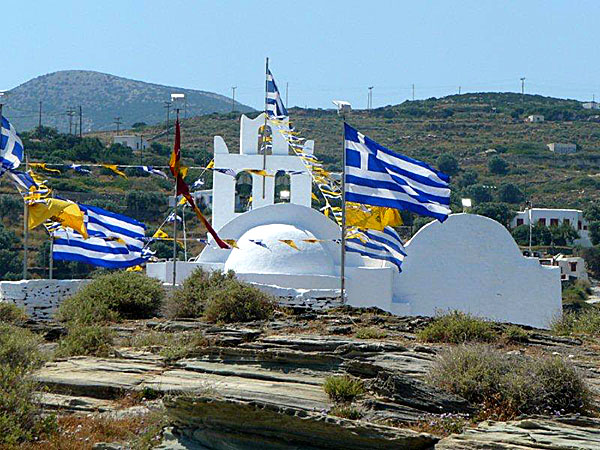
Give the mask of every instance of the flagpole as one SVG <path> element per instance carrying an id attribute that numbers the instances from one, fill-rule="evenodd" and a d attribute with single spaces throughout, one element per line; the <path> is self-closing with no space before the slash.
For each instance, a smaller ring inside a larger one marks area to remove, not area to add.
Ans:
<path id="1" fill-rule="evenodd" d="M 187 237 L 186 233 L 185 214 L 185 204 L 182 208 L 182 222 L 183 228 L 184 248 L 184 261 L 187 261 Z"/>
<path id="2" fill-rule="evenodd" d="M 50 238 L 50 244 L 49 263 L 49 279 L 53 279 L 53 243 L 54 239 L 51 231 Z"/>
<path id="3" fill-rule="evenodd" d="M 266 143 L 266 130 L 268 114 L 268 101 L 267 97 L 268 89 L 268 81 L 269 63 L 269 59 L 267 56 L 266 60 L 265 79 L 265 108 L 264 112 L 265 114 L 265 118 L 263 128 L 262 138 L 263 162 L 263 170 L 266 171 L 266 158 L 267 154 L 266 152 L 267 148 Z M 263 173 L 262 194 L 264 200 L 266 196 L 266 177 Z"/>
<path id="4" fill-rule="evenodd" d="M 342 182 L 341 186 L 342 190 L 342 222 L 341 231 L 342 235 L 341 244 L 341 265 L 340 276 L 341 274 L 340 285 L 341 301 L 345 303 L 345 268 L 346 250 L 345 246 L 346 240 L 346 212 L 345 189 L 346 163 L 345 138 L 345 115 L 342 111 L 343 126 L 342 141 L 343 159 Z"/>
<path id="5" fill-rule="evenodd" d="M 24 243 L 23 266 L 23 279 L 27 281 L 27 272 L 28 266 L 27 262 L 28 250 L 28 206 L 26 201 L 24 201 L 24 221 L 23 225 L 24 237 Z M 25 167 L 27 172 L 29 168 L 29 162 L 27 154 L 25 157 L 26 162 Z"/>
<path id="6" fill-rule="evenodd" d="M 176 265 L 177 261 L 177 219 L 176 221 L 177 215 L 177 181 L 179 174 L 176 174 L 175 178 L 174 197 L 174 204 L 175 202 L 174 209 L 174 222 L 173 227 L 174 225 L 173 234 L 174 239 L 173 242 L 173 277 L 172 284 L 174 288 L 176 285 L 176 273 L 177 269 Z M 177 124 L 179 119 L 179 108 L 176 109 L 177 119 Z"/>

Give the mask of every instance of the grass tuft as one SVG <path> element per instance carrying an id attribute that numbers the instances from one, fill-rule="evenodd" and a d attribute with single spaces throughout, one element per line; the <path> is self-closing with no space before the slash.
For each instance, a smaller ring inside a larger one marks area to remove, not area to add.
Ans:
<path id="1" fill-rule="evenodd" d="M 360 339 L 385 339 L 388 335 L 386 331 L 375 327 L 360 327 L 355 332 L 355 336 Z"/>
<path id="2" fill-rule="evenodd" d="M 364 385 L 361 380 L 345 375 L 343 376 L 331 376 L 327 377 L 323 385 L 323 389 L 332 401 L 342 403 L 350 403 L 364 394 L 365 390 Z"/>
<path id="3" fill-rule="evenodd" d="M 588 308 L 579 310 L 578 312 L 565 312 L 560 316 L 555 318 L 551 324 L 551 329 L 553 333 L 560 335 L 585 335 L 593 337 L 600 337 L 600 309 L 594 306 Z"/>
<path id="4" fill-rule="evenodd" d="M 0 301 L 0 322 L 8 323 L 13 324 L 20 324 L 28 320 L 28 316 L 24 308 L 17 306 L 16 304 L 4 301 Z"/>

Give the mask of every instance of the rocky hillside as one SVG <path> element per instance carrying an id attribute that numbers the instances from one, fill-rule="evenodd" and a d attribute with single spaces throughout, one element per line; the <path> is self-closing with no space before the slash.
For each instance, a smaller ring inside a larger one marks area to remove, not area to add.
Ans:
<path id="1" fill-rule="evenodd" d="M 5 112 L 20 131 L 31 129 L 38 125 L 39 102 L 42 101 L 43 124 L 68 132 L 69 120 L 66 111 L 70 108 L 78 109 L 81 104 L 83 115 L 83 131 L 113 129 L 115 117 L 120 117 L 122 121 L 121 129 L 130 127 L 137 122 L 154 124 L 165 120 L 164 102 L 170 100 L 170 94 L 174 92 L 187 94 L 187 116 L 193 116 L 216 112 L 227 112 L 231 110 L 231 99 L 227 97 L 210 92 L 156 84 L 133 80 L 99 72 L 79 70 L 69 70 L 56 72 L 38 77 L 24 83 L 10 91 Z M 237 103 L 236 107 L 238 111 L 251 111 L 252 108 Z M 78 123 L 78 112 L 73 118 L 73 124 Z"/>

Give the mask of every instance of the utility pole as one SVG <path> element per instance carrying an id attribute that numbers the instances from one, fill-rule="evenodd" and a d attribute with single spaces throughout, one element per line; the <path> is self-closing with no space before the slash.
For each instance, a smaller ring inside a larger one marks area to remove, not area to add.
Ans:
<path id="1" fill-rule="evenodd" d="M 116 124 L 117 130 L 117 135 L 120 131 L 120 126 L 122 122 L 121 119 L 121 117 L 115 117 L 114 122 Z"/>
<path id="2" fill-rule="evenodd" d="M 286 82 L 286 89 L 285 106 L 287 110 L 288 107 L 288 94 L 289 86 L 289 82 Z"/>
<path id="3" fill-rule="evenodd" d="M 143 149 L 144 151 L 143 144 L 143 134 L 140 134 L 140 139 L 139 143 L 140 151 L 140 165 L 143 165 Z"/>
<path id="4" fill-rule="evenodd" d="M 521 92 L 522 96 L 524 95 L 524 91 L 525 79 L 527 78 L 523 77 L 522 77 L 520 78 L 521 82 Z"/>
<path id="5" fill-rule="evenodd" d="M 412 101 L 416 100 L 415 99 L 415 86 L 416 85 L 412 84 Z"/>
<path id="6" fill-rule="evenodd" d="M 82 107 L 83 106 L 79 105 L 79 134 L 80 140 L 82 137 Z"/>
<path id="7" fill-rule="evenodd" d="M 68 108 L 66 113 L 69 118 L 69 134 L 72 134 L 72 122 L 73 116 L 75 112 L 72 108 Z"/>
<path id="8" fill-rule="evenodd" d="M 41 137 L 42 119 L 42 101 L 39 101 L 39 111 L 38 130 L 38 137 Z"/>
<path id="9" fill-rule="evenodd" d="M 368 110 L 371 110 L 372 108 L 372 91 L 374 86 L 369 86 L 368 88 L 369 92 L 368 97 Z"/>
<path id="10" fill-rule="evenodd" d="M 237 87 L 236 86 L 232 86 L 232 112 L 235 112 L 235 91 Z"/>
<path id="11" fill-rule="evenodd" d="M 166 135 L 168 139 L 169 129 L 169 124 L 170 110 L 171 102 L 167 101 L 166 101 L 164 103 L 164 108 L 166 108 Z"/>
<path id="12" fill-rule="evenodd" d="M 461 93 L 461 86 L 459 86 L 458 89 L 458 95 L 462 94 Z"/>

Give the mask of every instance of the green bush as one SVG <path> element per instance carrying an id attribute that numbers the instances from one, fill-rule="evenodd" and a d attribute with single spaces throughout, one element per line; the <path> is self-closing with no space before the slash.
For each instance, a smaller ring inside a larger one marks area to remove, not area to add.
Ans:
<path id="1" fill-rule="evenodd" d="M 112 350 L 113 338 L 113 332 L 107 327 L 94 325 L 88 326 L 81 326 L 77 325 L 70 328 L 67 335 L 60 340 L 55 355 L 58 357 L 65 357 L 85 355 L 105 357 L 109 356 Z"/>
<path id="2" fill-rule="evenodd" d="M 447 314 L 436 317 L 433 322 L 417 333 L 418 339 L 425 342 L 437 342 L 452 343 L 456 344 L 468 342 L 492 342 L 498 339 L 498 335 L 494 330 L 491 323 L 473 316 L 469 314 L 457 311 L 454 311 Z"/>
<path id="3" fill-rule="evenodd" d="M 32 379 L 30 375 L 31 370 L 38 368 L 44 360 L 38 349 L 41 342 L 41 338 L 27 330 L 8 324 L 0 324 L 0 448 L 18 448 L 20 443 L 33 440 L 55 429 L 56 423 L 54 416 L 41 417 L 41 409 L 37 400 L 37 392 L 40 388 Z"/>
<path id="4" fill-rule="evenodd" d="M 0 323 L 0 366 L 21 367 L 27 369 L 36 368 L 40 366 L 43 360 L 42 356 L 39 351 L 39 346 L 43 340 L 39 336 L 34 334 L 28 330 L 9 324 Z"/>
<path id="5" fill-rule="evenodd" d="M 124 319 L 141 319 L 154 317 L 159 311 L 165 296 L 165 292 L 160 282 L 143 274 L 134 272 L 119 271 L 99 276 L 92 281 L 75 294 L 64 301 L 59 308 L 57 315 L 58 320 L 66 322 L 73 322 L 84 324 L 104 323 Z"/>
<path id="6" fill-rule="evenodd" d="M 564 312 L 561 316 L 554 319 L 551 324 L 551 329 L 555 334 L 564 335 L 586 335 L 594 337 L 600 337 L 600 310 L 596 307 L 591 306 L 576 312 Z"/>
<path id="7" fill-rule="evenodd" d="M 365 393 L 364 385 L 361 380 L 345 375 L 343 376 L 330 376 L 326 378 L 323 387 L 324 391 L 333 402 L 349 403 Z"/>
<path id="8" fill-rule="evenodd" d="M 20 307 L 13 303 L 7 302 L 0 302 L 0 322 L 16 324 L 24 322 L 29 318 L 24 308 Z"/>
<path id="9" fill-rule="evenodd" d="M 520 343 L 527 342 L 529 338 L 528 333 L 522 328 L 518 326 L 514 325 L 510 325 L 503 331 L 502 336 L 505 341 L 509 343 Z"/>
<path id="10" fill-rule="evenodd" d="M 167 302 L 165 310 L 166 315 L 170 317 L 190 317 L 194 318 L 203 317 L 208 321 L 229 323 L 234 322 L 242 322 L 266 319 L 272 316 L 274 309 L 274 302 L 270 297 L 259 290 L 236 279 L 233 271 L 225 274 L 219 272 L 207 273 L 198 268 L 186 280 L 181 288 L 176 290 Z"/>
<path id="11" fill-rule="evenodd" d="M 448 349 L 438 356 L 429 375 L 430 381 L 437 386 L 462 397 L 473 403 L 480 404 L 486 413 L 497 418 L 509 419 L 522 414 L 559 414 L 581 413 L 590 406 L 590 392 L 581 375 L 568 361 L 556 356 L 535 358 L 508 355 L 490 347 L 480 345 L 460 346 Z"/>

